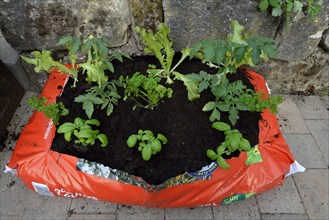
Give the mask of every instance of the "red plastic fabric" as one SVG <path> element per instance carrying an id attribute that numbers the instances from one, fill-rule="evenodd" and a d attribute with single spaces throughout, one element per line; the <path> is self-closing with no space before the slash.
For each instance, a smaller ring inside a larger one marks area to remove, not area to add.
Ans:
<path id="1" fill-rule="evenodd" d="M 200 179 L 193 182 L 168 187 L 159 191 L 149 192 L 142 187 L 116 180 L 88 174 L 77 169 L 78 158 L 50 150 L 56 129 L 51 120 L 46 118 L 44 113 L 35 111 L 20 136 L 11 158 L 6 166 L 16 171 L 16 175 L 24 182 L 27 187 L 40 193 L 40 194 L 76 198 L 84 197 L 116 203 L 139 206 L 168 208 L 175 207 L 191 207 L 211 205 L 216 206 L 240 200 L 271 189 L 282 184 L 294 159 L 282 135 L 276 116 L 265 110 L 259 123 L 260 128 L 258 149 L 262 158 L 262 162 L 247 164 L 247 153 L 243 152 L 239 157 L 227 160 L 231 168 L 225 171 L 218 166 L 208 179 L 204 180 Z M 60 94 L 59 85 L 64 87 L 68 79 L 67 76 L 56 71 L 52 71 L 41 95 L 54 102 Z M 261 90 L 268 93 L 264 78 L 252 71 L 247 70 L 251 81 L 257 91 Z"/>

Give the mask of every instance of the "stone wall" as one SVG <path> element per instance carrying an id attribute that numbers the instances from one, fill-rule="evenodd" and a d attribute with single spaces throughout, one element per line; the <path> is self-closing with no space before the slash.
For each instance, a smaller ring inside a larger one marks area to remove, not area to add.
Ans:
<path id="1" fill-rule="evenodd" d="M 212 38 L 223 39 L 230 30 L 230 21 L 236 19 L 248 30 L 254 35 L 274 38 L 280 52 L 278 59 L 254 68 L 267 78 L 268 82 L 275 93 L 296 93 L 329 94 L 329 1 L 324 1 L 322 12 L 318 17 L 317 22 L 311 20 L 302 12 L 293 15 L 291 24 L 285 28 L 285 20 L 278 18 L 273 18 L 269 12 L 262 12 L 258 10 L 259 0 L 245 0 L 242 4 L 240 0 L 206 0 L 202 1 L 196 0 L 70 0 L 0 0 L 0 29 L 6 39 L 15 49 L 25 53 L 35 50 L 51 49 L 56 52 L 63 48 L 55 45 L 62 36 L 71 35 L 86 37 L 91 34 L 104 37 L 113 48 L 135 55 L 141 54 L 143 49 L 137 37 L 132 30 L 135 26 L 140 26 L 154 30 L 160 22 L 166 22 L 171 29 L 171 36 L 174 41 L 174 46 L 178 51 L 183 47 L 191 45 L 197 41 L 208 37 Z M 27 67 L 31 78 L 36 78 L 31 68 Z M 42 83 L 31 87 L 35 90 L 42 87 Z"/>

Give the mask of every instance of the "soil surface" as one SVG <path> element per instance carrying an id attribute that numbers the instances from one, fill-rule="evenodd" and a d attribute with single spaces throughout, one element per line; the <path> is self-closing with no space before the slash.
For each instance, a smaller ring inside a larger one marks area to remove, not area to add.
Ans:
<path id="1" fill-rule="evenodd" d="M 205 155 L 208 148 L 216 149 L 224 139 L 224 134 L 211 128 L 211 123 L 208 118 L 211 112 L 203 112 L 202 107 L 209 101 L 214 99 L 213 95 L 208 91 L 201 93 L 201 98 L 192 102 L 187 99 L 187 90 L 181 81 L 176 81 L 170 86 L 173 90 L 173 97 L 165 100 L 152 110 L 140 108 L 133 110 L 133 102 L 120 100 L 119 105 L 115 107 L 114 112 L 108 117 L 100 108 L 96 108 L 92 117 L 98 119 L 101 123 L 99 130 L 108 136 L 109 144 L 106 148 L 101 148 L 98 140 L 94 146 L 85 147 L 78 146 L 72 141 L 68 143 L 64 140 L 63 135 L 56 134 L 51 149 L 56 151 L 103 164 L 112 168 L 122 170 L 130 174 L 142 177 L 148 184 L 159 184 L 170 178 L 186 172 L 194 172 L 213 162 Z M 164 145 L 160 153 L 153 155 L 149 161 L 144 161 L 137 147 L 127 148 L 126 141 L 129 136 L 136 133 L 140 129 L 151 129 L 155 134 L 162 133 L 167 137 L 168 143 Z M 73 101 L 75 97 L 81 94 L 91 86 L 84 80 L 80 78 L 76 88 L 71 88 L 72 80 L 69 80 L 61 97 L 57 98 L 71 111 L 68 116 L 61 118 L 60 123 L 73 122 L 75 117 L 88 118 L 82 109 L 82 105 Z M 148 64 L 155 64 L 159 66 L 157 61 L 152 57 L 135 57 L 131 60 L 125 59 L 123 63 L 113 62 L 115 73 L 109 73 L 110 79 L 116 79 L 121 75 L 130 75 L 138 71 L 145 74 Z M 252 145 L 258 144 L 258 135 L 259 131 L 258 124 L 260 113 L 240 112 L 240 119 L 235 126 Z M 201 69 L 211 74 L 215 71 L 197 60 L 183 61 L 177 71 L 183 74 L 198 73 Z M 229 81 L 242 80 L 249 88 L 253 88 L 243 70 L 239 70 L 237 74 L 229 74 Z M 221 121 L 228 122 L 228 115 L 222 112 Z M 239 152 L 229 156 L 238 156 Z M 123 91 L 120 92 L 123 97 Z"/>

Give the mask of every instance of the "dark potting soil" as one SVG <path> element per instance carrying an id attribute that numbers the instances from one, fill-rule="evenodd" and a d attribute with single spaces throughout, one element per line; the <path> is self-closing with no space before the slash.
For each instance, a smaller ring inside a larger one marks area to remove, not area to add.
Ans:
<path id="1" fill-rule="evenodd" d="M 205 155 L 208 148 L 216 149 L 224 139 L 224 134 L 212 128 L 209 119 L 210 112 L 203 112 L 202 107 L 209 101 L 214 100 L 213 95 L 208 91 L 201 93 L 201 98 L 192 102 L 187 99 L 187 89 L 180 80 L 169 86 L 173 89 L 173 97 L 165 100 L 152 110 L 140 108 L 132 110 L 134 102 L 120 100 L 119 105 L 115 107 L 114 112 L 108 117 L 99 107 L 95 109 L 92 118 L 97 118 L 101 123 L 98 129 L 108 137 L 109 145 L 103 149 L 97 140 L 95 145 L 87 147 L 79 146 L 72 141 L 67 143 L 61 135 L 57 134 L 53 140 L 52 150 L 103 164 L 112 168 L 121 170 L 140 177 L 150 184 L 159 184 L 170 178 L 186 172 L 195 172 L 213 162 Z M 126 141 L 129 136 L 136 133 L 140 129 L 145 130 L 150 129 L 156 134 L 161 133 L 167 137 L 168 143 L 164 145 L 160 153 L 153 155 L 149 161 L 144 161 L 137 147 L 127 148 Z M 81 77 L 76 88 L 72 88 L 72 79 L 68 82 L 62 95 L 56 100 L 62 102 L 70 112 L 68 116 L 61 118 L 60 123 L 73 122 L 76 117 L 87 118 L 80 103 L 75 103 L 73 99 L 84 92 L 91 86 Z M 130 75 L 138 71 L 144 74 L 149 64 L 159 65 L 155 57 L 135 57 L 131 60 L 125 59 L 123 63 L 114 61 L 115 73 L 109 73 L 110 79 L 117 79 L 121 75 Z M 258 122 L 260 118 L 260 113 L 240 112 L 240 118 L 235 126 L 252 145 L 258 144 Z M 198 73 L 201 69 L 211 74 L 215 71 L 197 60 L 183 61 L 177 71 L 183 74 Z M 229 75 L 229 81 L 242 80 L 250 89 L 252 86 L 241 68 L 238 73 Z M 228 114 L 222 112 L 220 120 L 228 123 Z M 228 157 L 238 156 L 240 152 L 236 152 Z M 120 95 L 124 96 L 121 88 Z"/>

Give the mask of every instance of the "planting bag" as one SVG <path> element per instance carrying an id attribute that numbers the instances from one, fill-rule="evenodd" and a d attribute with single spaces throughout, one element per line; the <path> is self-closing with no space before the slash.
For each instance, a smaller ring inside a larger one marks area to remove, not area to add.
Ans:
<path id="1" fill-rule="evenodd" d="M 226 160 L 231 167 L 227 170 L 220 168 L 215 162 L 197 172 L 189 173 L 187 172 L 172 178 L 159 185 L 150 185 L 141 178 L 100 164 L 50 150 L 56 129 L 52 121 L 45 116 L 43 112 L 34 112 L 19 138 L 13 153 L 6 167 L 5 172 L 10 171 L 19 177 L 27 187 L 43 195 L 76 198 L 88 198 L 129 205 L 169 208 L 174 207 L 191 207 L 211 205 L 216 206 L 241 200 L 274 188 L 282 184 L 286 176 L 292 173 L 303 169 L 294 159 L 289 148 L 282 135 L 276 117 L 267 110 L 261 113 L 262 118 L 259 122 L 259 144 L 255 146 L 248 152 L 242 152 L 239 157 Z M 41 94 L 51 102 L 55 102 L 68 80 L 68 76 L 57 71 L 52 71 Z M 264 79 L 253 71 L 247 70 L 248 77 L 257 91 L 269 92 Z"/>

